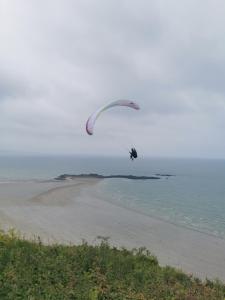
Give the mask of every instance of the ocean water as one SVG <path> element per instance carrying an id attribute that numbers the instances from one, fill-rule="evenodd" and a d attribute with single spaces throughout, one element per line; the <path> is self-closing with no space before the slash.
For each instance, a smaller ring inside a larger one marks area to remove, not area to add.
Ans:
<path id="1" fill-rule="evenodd" d="M 108 179 L 100 182 L 98 192 L 107 196 L 107 200 L 117 205 L 182 226 L 217 236 L 221 238 L 225 239 L 225 160 L 182 159 L 140 158 L 132 162 L 127 158 L 97 157 L 91 157 L 53 156 L 51 157 L 0 157 L 0 182 L 15 180 L 22 180 L 39 179 L 46 180 L 51 179 L 61 174 L 97 173 L 107 175 L 113 174 L 134 175 L 143 175 L 168 174 L 175 175 L 169 177 L 163 176 L 158 180 L 137 181 L 125 179 Z"/>

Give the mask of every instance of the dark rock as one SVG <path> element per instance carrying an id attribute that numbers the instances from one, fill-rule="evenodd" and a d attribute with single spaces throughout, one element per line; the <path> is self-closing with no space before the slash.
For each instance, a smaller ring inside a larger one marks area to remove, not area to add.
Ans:
<path id="1" fill-rule="evenodd" d="M 136 180 L 147 180 L 156 179 L 160 179 L 160 177 L 156 176 L 143 176 L 125 175 L 110 175 L 106 176 L 94 173 L 89 173 L 91 174 L 81 174 L 75 175 L 67 174 L 63 174 L 55 178 L 55 180 L 62 180 L 78 178 L 97 178 L 101 179 L 114 178 L 118 178 Z"/>

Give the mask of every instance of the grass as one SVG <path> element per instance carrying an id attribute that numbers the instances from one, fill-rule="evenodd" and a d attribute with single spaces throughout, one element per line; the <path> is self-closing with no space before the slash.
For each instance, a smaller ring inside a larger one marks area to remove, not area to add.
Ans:
<path id="1" fill-rule="evenodd" d="M 218 281 L 211 281 L 207 280 L 203 282 L 196 278 L 187 275 L 182 272 L 170 267 L 160 267 L 156 257 L 151 255 L 146 249 L 142 248 L 131 251 L 124 249 L 111 248 L 106 240 L 102 239 L 100 245 L 96 246 L 89 245 L 85 242 L 81 245 L 76 246 L 56 245 L 43 245 L 40 239 L 33 241 L 28 241 L 15 235 L 13 231 L 6 233 L 0 231 L 0 299 L 22 299 L 37 300 L 52 299 L 56 300 L 77 299 L 91 300 L 104 299 L 126 300 L 163 299 L 187 299 L 185 300 L 204 299 L 225 299 L 225 285 Z"/>

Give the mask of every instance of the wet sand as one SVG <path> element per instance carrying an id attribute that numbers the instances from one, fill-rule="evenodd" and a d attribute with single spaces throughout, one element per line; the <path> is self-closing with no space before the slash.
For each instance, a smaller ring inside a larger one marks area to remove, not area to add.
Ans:
<path id="1" fill-rule="evenodd" d="M 69 244 L 74 243 L 81 243 L 83 239 L 91 243 L 96 243 L 98 236 L 109 237 L 111 244 L 121 247 L 133 248 L 146 247 L 157 256 L 161 265 L 168 265 L 176 267 L 201 278 L 218 278 L 225 281 L 225 240 L 206 234 L 180 227 L 109 203 L 106 196 L 97 194 L 99 179 L 78 178 L 74 180 L 60 182 L 52 181 L 29 181 L 0 184 L 0 226 L 4 229 L 15 228 L 29 238 L 40 236 L 43 241 L 47 243 L 57 242 Z"/>

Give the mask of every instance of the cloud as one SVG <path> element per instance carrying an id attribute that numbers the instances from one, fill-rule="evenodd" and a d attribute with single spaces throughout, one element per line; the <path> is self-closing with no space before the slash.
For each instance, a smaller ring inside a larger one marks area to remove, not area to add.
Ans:
<path id="1" fill-rule="evenodd" d="M 225 102 L 224 98 L 225 46 L 224 39 L 225 33 L 224 4 L 223 0 L 210 1 L 200 0 L 197 5 L 194 0 L 181 2 L 174 0 L 168 2 L 164 0 L 94 1 L 88 0 L 70 1 L 32 1 L 10 1 L 1 1 L 0 14 L 0 37 L 1 41 L 0 56 L 0 111 L 2 115 L 0 125 L 1 138 L 0 149 L 7 151 L 72 154 L 81 153 L 91 154 L 90 149 L 95 153 L 115 153 L 118 143 L 136 144 L 145 155 L 224 157 L 225 141 L 223 143 Z M 126 110 L 112 110 L 104 115 L 98 123 L 98 130 L 94 138 L 87 136 L 84 129 L 86 120 L 90 113 L 105 103 L 121 98 L 132 99 L 138 102 L 143 109 L 136 114 Z M 113 146 L 108 146 L 113 138 Z M 215 146 L 209 148 L 209 142 Z"/>

